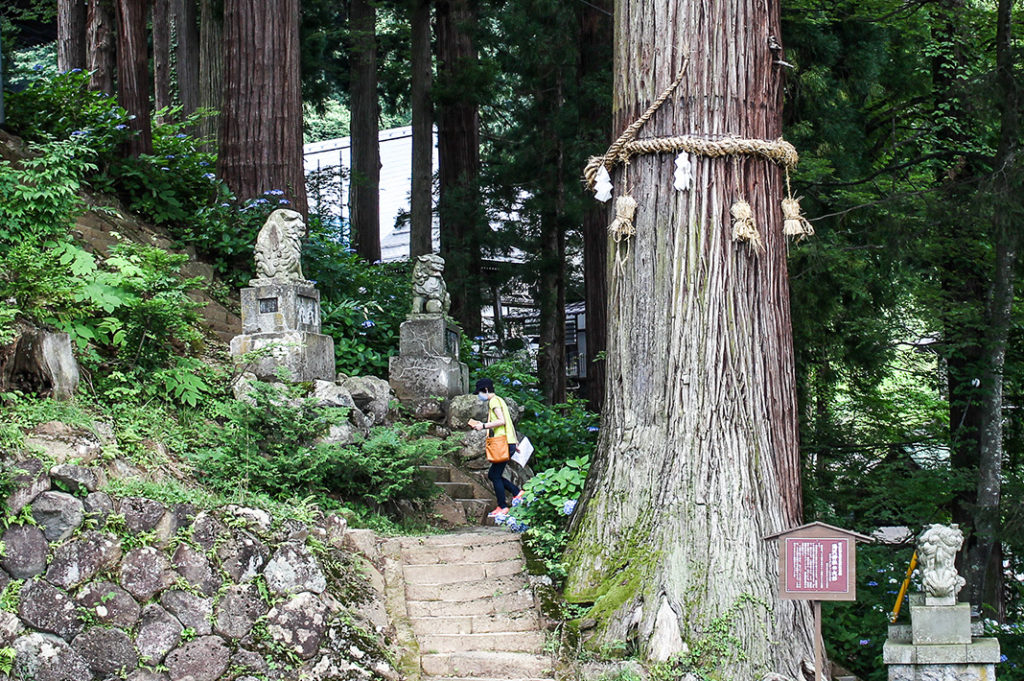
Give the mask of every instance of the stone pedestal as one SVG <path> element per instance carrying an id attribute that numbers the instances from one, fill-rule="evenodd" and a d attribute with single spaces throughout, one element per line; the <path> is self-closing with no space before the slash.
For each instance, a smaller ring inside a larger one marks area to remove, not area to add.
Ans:
<path id="1" fill-rule="evenodd" d="M 923 594 L 912 594 L 910 604 L 911 625 L 890 625 L 888 638 L 883 648 L 883 661 L 888 667 L 888 681 L 995 681 L 995 666 L 1000 660 L 999 641 L 994 638 L 973 638 L 971 634 L 970 607 L 967 603 L 944 605 L 926 604 Z"/>
<path id="2" fill-rule="evenodd" d="M 411 315 L 400 327 L 400 355 L 390 357 L 389 365 L 389 382 L 397 398 L 419 418 L 443 419 L 447 411 L 447 402 L 451 397 L 468 392 L 469 385 L 468 366 L 459 360 L 459 347 L 460 329 L 440 315 Z"/>
<path id="3" fill-rule="evenodd" d="M 254 279 L 247 288 L 241 289 L 243 334 L 232 339 L 230 346 L 232 356 L 239 362 L 241 356 L 257 350 L 270 349 L 246 368 L 262 380 L 274 380 L 278 367 L 285 367 L 293 381 L 302 382 L 318 380 L 333 381 L 335 376 L 334 342 L 331 337 L 321 334 L 320 295 L 311 282 L 298 280 Z"/>

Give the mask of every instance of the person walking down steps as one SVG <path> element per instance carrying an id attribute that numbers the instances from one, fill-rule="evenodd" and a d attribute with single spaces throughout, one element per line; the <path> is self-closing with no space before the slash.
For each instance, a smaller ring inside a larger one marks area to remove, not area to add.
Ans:
<path id="1" fill-rule="evenodd" d="M 494 461 L 489 453 L 488 459 L 492 461 L 487 475 L 493 485 L 498 506 L 487 516 L 491 518 L 508 513 L 507 492 L 513 496 L 513 502 L 522 497 L 522 493 L 518 487 L 502 476 L 510 458 L 515 452 L 518 441 L 508 406 L 504 399 L 495 394 L 493 381 L 489 379 L 479 379 L 476 384 L 476 391 L 480 400 L 486 402 L 488 406 L 487 421 L 482 423 L 475 420 L 469 421 L 473 429 L 493 431 L 488 433 L 489 437 L 499 438 L 503 436 L 508 440 L 508 456 L 502 461 Z"/>

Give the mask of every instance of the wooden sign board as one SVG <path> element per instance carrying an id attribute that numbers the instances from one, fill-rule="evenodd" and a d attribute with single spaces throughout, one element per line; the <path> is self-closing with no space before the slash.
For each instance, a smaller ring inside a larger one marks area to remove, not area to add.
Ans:
<path id="1" fill-rule="evenodd" d="M 780 540 L 779 568 L 780 598 L 822 601 L 856 601 L 856 569 L 855 550 L 857 541 L 873 541 L 869 537 L 821 523 L 816 522 L 765 538 Z"/>

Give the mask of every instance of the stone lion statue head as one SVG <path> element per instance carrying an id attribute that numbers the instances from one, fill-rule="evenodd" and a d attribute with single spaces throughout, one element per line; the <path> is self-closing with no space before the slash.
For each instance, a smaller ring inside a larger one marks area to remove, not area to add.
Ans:
<path id="1" fill-rule="evenodd" d="M 288 209 L 278 209 L 271 213 L 257 237 L 255 253 L 257 276 L 266 279 L 305 280 L 301 270 L 301 240 L 305 233 L 305 226 L 301 213 Z"/>

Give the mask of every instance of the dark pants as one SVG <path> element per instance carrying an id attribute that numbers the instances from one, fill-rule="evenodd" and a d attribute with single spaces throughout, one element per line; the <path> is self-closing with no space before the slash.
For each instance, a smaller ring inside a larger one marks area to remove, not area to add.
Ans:
<path id="1" fill-rule="evenodd" d="M 507 508 L 506 497 L 506 490 L 515 496 L 520 492 L 519 488 L 509 481 L 503 478 L 503 473 L 508 462 L 504 462 L 491 464 L 488 472 L 488 476 L 494 487 L 498 507 Z M 509 444 L 509 449 L 510 457 L 516 452 L 516 444 Z"/>

